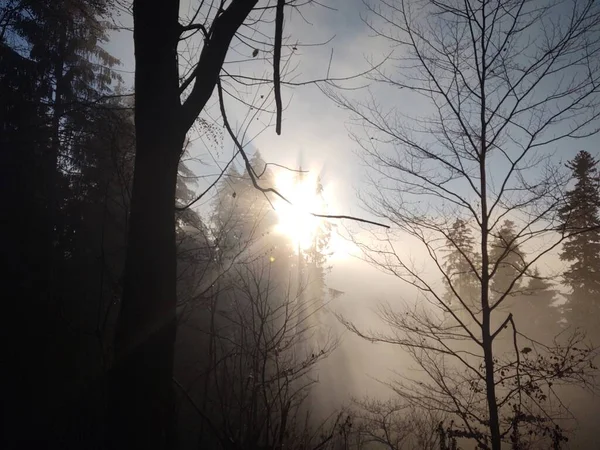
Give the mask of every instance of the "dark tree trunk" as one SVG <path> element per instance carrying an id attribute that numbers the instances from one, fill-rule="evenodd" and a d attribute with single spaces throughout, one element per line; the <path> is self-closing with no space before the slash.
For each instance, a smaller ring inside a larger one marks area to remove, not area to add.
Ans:
<path id="1" fill-rule="evenodd" d="M 487 199 L 486 149 L 485 139 L 481 139 L 480 172 L 481 202 L 481 246 L 482 264 L 481 287 L 482 327 L 482 343 L 484 356 L 485 372 L 486 395 L 489 417 L 489 426 L 492 450 L 501 450 L 501 440 L 499 418 L 495 387 L 493 341 L 491 330 L 491 316 L 492 312 L 490 302 L 490 281 L 489 262 L 488 241 L 490 232 Z M 482 125 L 482 136 L 486 136 L 485 110 L 482 106 L 481 117 Z M 482 98 L 485 99 L 485 92 L 482 85 Z"/>
<path id="2" fill-rule="evenodd" d="M 489 418 L 489 426 L 492 450 L 501 450 L 501 442 L 498 408 L 495 389 L 494 362 L 493 342 L 491 330 L 491 314 L 489 292 L 490 279 L 489 274 L 489 256 L 487 248 L 488 244 L 488 228 L 487 205 L 486 197 L 482 195 L 482 211 L 486 211 L 483 215 L 482 223 L 481 227 L 482 231 L 482 265 L 481 294 L 482 316 L 482 344 L 484 356 L 486 393 L 486 398 L 488 406 Z M 486 181 L 484 176 L 483 179 L 482 184 Z"/>
<path id="3" fill-rule="evenodd" d="M 173 448 L 173 397 L 172 372 L 176 324 L 175 320 L 176 296 L 175 193 L 178 163 L 186 134 L 212 94 L 233 36 L 256 4 L 258 0 L 233 0 L 212 23 L 210 36 L 203 47 L 197 67 L 193 74 L 195 83 L 183 106 L 180 101 L 177 46 L 182 28 L 178 20 L 179 0 L 166 0 L 159 2 L 136 0 L 133 8 L 136 69 L 135 78 L 135 97 L 136 159 L 130 211 L 127 258 L 125 266 L 123 299 L 115 337 L 115 357 L 109 380 L 108 431 L 109 448 Z"/>
<path id="4" fill-rule="evenodd" d="M 501 450 L 501 441 L 498 408 L 495 389 L 493 343 L 490 332 L 490 313 L 489 308 L 484 307 L 483 318 L 483 332 L 482 339 L 484 355 L 485 369 L 485 376 L 486 392 L 489 415 L 489 425 L 491 441 L 491 446 L 492 450 Z"/>
<path id="5" fill-rule="evenodd" d="M 159 157 L 162 153 L 151 149 L 161 143 L 149 144 L 150 150 L 147 154 L 141 151 L 145 146 L 139 144 L 131 206 L 130 227 L 122 304 L 115 340 L 115 362 L 111 376 L 109 412 L 111 419 L 113 446 L 117 448 L 167 448 L 166 442 L 172 402 L 171 382 L 175 333 L 175 307 L 176 299 L 174 199 L 177 159 L 171 162 Z M 170 144 L 175 151 L 181 141 Z M 155 130 L 148 133 L 156 135 Z"/>
<path id="6" fill-rule="evenodd" d="M 109 395 L 109 438 L 111 448 L 169 448 L 169 425 L 172 421 L 172 382 L 173 350 L 176 328 L 175 317 L 176 295 L 176 254 L 174 209 L 177 168 L 185 134 L 178 119 L 180 107 L 178 87 L 177 54 L 179 1 L 166 1 L 159 4 L 152 2 L 136 2 L 134 6 L 134 37 L 136 64 L 135 91 L 136 160 L 132 194 L 122 303 L 115 338 L 115 359 L 110 378 Z"/>

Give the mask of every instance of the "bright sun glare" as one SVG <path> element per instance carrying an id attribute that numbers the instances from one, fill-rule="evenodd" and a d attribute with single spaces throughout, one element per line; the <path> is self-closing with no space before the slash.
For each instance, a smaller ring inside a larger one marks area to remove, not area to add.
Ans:
<path id="1" fill-rule="evenodd" d="M 291 205 L 280 199 L 275 202 L 274 206 L 278 216 L 277 232 L 287 235 L 291 241 L 295 250 L 308 250 L 313 244 L 323 220 L 312 215 L 311 212 L 321 214 L 329 212 L 332 202 L 330 185 L 324 185 L 320 194 L 317 188 L 319 182 L 317 176 L 310 173 L 303 173 L 301 177 L 291 172 L 281 172 L 276 180 L 277 189 L 290 200 Z M 342 238 L 337 232 L 333 229 L 327 250 L 332 253 L 331 257 L 338 259 L 347 257 L 351 252 L 351 245 Z"/>
<path id="2" fill-rule="evenodd" d="M 276 230 L 288 236 L 292 241 L 294 248 L 304 250 L 310 248 L 313 243 L 322 220 L 313 216 L 311 212 L 322 212 L 324 200 L 317 192 L 317 178 L 309 174 L 302 174 L 300 181 L 296 173 L 288 173 L 279 174 L 276 182 L 278 190 L 283 193 L 291 201 L 291 205 L 280 199 L 274 204 L 278 217 L 278 222 Z"/>

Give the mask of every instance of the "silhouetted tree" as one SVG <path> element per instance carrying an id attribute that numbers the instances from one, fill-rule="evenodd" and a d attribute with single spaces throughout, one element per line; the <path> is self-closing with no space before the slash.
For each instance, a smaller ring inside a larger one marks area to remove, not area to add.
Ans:
<path id="1" fill-rule="evenodd" d="M 43 153 L 44 176 L 42 180 L 49 223 L 46 224 L 49 242 L 57 238 L 53 233 L 60 233 L 62 228 L 57 221 L 60 208 L 60 190 L 67 181 L 64 176 L 72 164 L 70 150 L 73 144 L 89 125 L 89 103 L 97 101 L 102 95 L 111 93 L 110 84 L 120 78 L 111 68 L 119 62 L 101 47 L 107 38 L 107 25 L 105 21 L 109 16 L 112 2 L 108 0 L 86 0 L 32 1 L 22 0 L 17 13 L 13 15 L 10 31 L 5 34 L 6 39 L 12 41 L 19 52 L 36 63 L 38 91 L 40 95 L 39 101 L 47 105 L 47 118 L 50 135 L 49 149 Z"/>
<path id="2" fill-rule="evenodd" d="M 600 318 L 600 202 L 599 183 L 597 169 L 597 162 L 588 151 L 582 151 L 566 165 L 572 171 L 572 175 L 576 182 L 575 186 L 566 193 L 564 206 L 560 209 L 560 216 L 565 230 L 575 233 L 567 239 L 563 246 L 560 256 L 561 260 L 571 263 L 564 275 L 565 282 L 571 289 L 567 306 L 567 320 L 570 325 L 583 327 L 596 337 L 597 324 Z"/>
<path id="3" fill-rule="evenodd" d="M 257 0 L 244 1 L 238 0 L 200 13 L 198 22 L 181 25 L 179 21 L 179 1 L 171 0 L 158 5 L 144 1 L 134 1 L 133 10 L 136 69 L 135 75 L 136 103 L 135 114 L 136 136 L 136 159 L 131 201 L 127 258 L 125 267 L 123 296 L 116 334 L 116 360 L 112 375 L 110 407 L 109 413 L 112 445 L 120 447 L 143 446 L 150 448 L 165 448 L 169 439 L 169 413 L 172 407 L 172 370 L 176 323 L 176 291 L 175 192 L 178 166 L 186 135 L 212 95 L 232 39 L 257 4 Z M 180 83 L 178 48 L 182 35 L 194 30 L 203 32 L 203 44 L 199 58 L 184 81 Z M 188 93 L 183 102 L 181 98 L 184 91 Z"/>
<path id="4" fill-rule="evenodd" d="M 221 77 L 229 83 L 248 84 L 248 80 L 262 84 L 272 80 L 220 72 L 230 46 L 237 37 L 245 44 L 245 38 L 236 35 L 242 25 L 252 28 L 271 21 L 275 24 L 274 39 L 253 39 L 258 48 L 248 49 L 248 59 L 256 58 L 261 53 L 272 55 L 273 91 L 276 108 L 276 133 L 281 133 L 281 60 L 289 56 L 296 46 L 290 49 L 282 46 L 284 11 L 307 4 L 299 0 L 278 0 L 275 4 L 253 0 L 234 0 L 217 6 L 200 1 L 190 21 L 180 24 L 178 0 L 165 1 L 158 6 L 142 0 L 134 0 L 133 5 L 135 58 L 136 123 L 136 162 L 131 204 L 127 262 L 125 267 L 123 299 L 116 334 L 116 360 L 111 383 L 110 417 L 113 440 L 121 445 L 141 445 L 141 436 L 148 446 L 160 448 L 169 439 L 166 427 L 172 398 L 171 371 L 175 336 L 176 284 L 174 218 L 174 197 L 177 167 L 186 135 L 206 106 L 216 86 L 222 122 L 243 159 L 246 170 L 252 172 L 251 164 L 240 141 L 228 121 L 224 99 L 226 92 L 221 82 Z M 202 37 L 197 55 L 181 73 L 178 45 L 195 35 Z M 252 173 L 253 186 L 263 191 L 273 192 L 272 187 L 261 187 Z M 141 384 L 138 375 L 142 371 L 146 379 Z"/>
<path id="5" fill-rule="evenodd" d="M 506 307 L 531 267 L 560 244 L 568 234 L 559 225 L 556 209 L 566 180 L 543 152 L 551 144 L 597 133 L 600 78 L 599 60 L 585 56 L 600 51 L 600 10 L 596 1 L 562 1 L 539 3 L 526 0 L 452 1 L 398 1 L 366 2 L 371 14 L 366 24 L 377 34 L 399 48 L 392 67 L 380 67 L 371 78 L 385 87 L 386 99 L 379 104 L 375 94 L 361 101 L 330 89 L 330 97 L 340 106 L 349 110 L 358 129 L 352 134 L 373 174 L 365 206 L 376 216 L 392 222 L 399 234 L 377 235 L 380 240 L 359 243 L 368 262 L 408 283 L 419 292 L 415 306 L 396 310 L 393 305 L 382 306 L 380 316 L 390 330 L 366 332 L 345 321 L 350 329 L 369 340 L 396 344 L 407 350 L 423 371 L 425 378 L 404 377 L 390 383 L 396 392 L 412 405 L 453 414 L 455 436 L 475 441 L 480 448 L 499 450 L 517 427 L 524 442 L 555 429 L 557 414 L 551 399 L 555 383 L 587 384 L 593 371 L 589 349 L 579 347 L 583 337 L 577 334 L 561 345 L 533 346 L 524 329 L 518 329 Z M 453 297 L 469 318 L 464 321 L 446 302 L 447 285 L 458 282 L 442 263 L 450 226 L 458 217 L 473 224 L 479 249 L 469 266 L 477 273 L 479 292 L 477 305 L 469 305 L 468 298 Z M 421 271 L 402 244 L 407 235 L 419 244 L 432 267 Z M 409 103 L 422 98 L 426 104 L 411 118 L 399 112 L 396 105 Z M 510 340 L 512 349 L 504 354 L 498 348 L 498 338 Z M 515 223 L 508 229 L 501 224 L 507 219 Z M 535 32 L 543 36 L 533 44 L 531 38 Z M 551 368 L 568 367 L 568 374 Z M 390 98 L 396 88 L 400 98 Z"/>
<path id="6" fill-rule="evenodd" d="M 66 405 L 70 406 L 101 361 L 82 357 L 96 337 L 82 338 L 85 333 L 94 333 L 94 328 L 80 327 L 89 317 L 72 323 L 73 307 L 90 312 L 98 284 L 84 268 L 91 269 L 93 257 L 88 251 L 100 241 L 91 242 L 84 237 L 92 223 L 83 223 L 85 197 L 98 199 L 92 186 L 90 167 L 97 154 L 93 146 L 102 140 L 98 135 L 110 127 L 102 122 L 115 123 L 103 109 L 113 106 L 100 104 L 111 91 L 111 83 L 119 78 L 111 68 L 117 61 L 102 49 L 106 34 L 111 2 L 100 0 L 38 1 L 19 0 L 0 2 L 0 44 L 2 63 L 0 67 L 0 106 L 3 200 L 13 216 L 3 224 L 4 235 L 12 237 L 6 249 L 11 265 L 6 274 L 13 281 L 7 297 L 12 298 L 6 316 L 12 318 L 6 329 L 18 328 L 19 342 L 11 352 L 15 382 L 4 403 L 11 412 L 4 416 L 23 426 L 40 430 L 35 436 L 21 428 L 8 425 L 8 439 L 51 441 L 64 431 Z M 72 279 L 66 273 L 78 267 L 70 276 L 86 275 Z M 76 369 L 82 369 L 79 378 Z"/>
<path id="7" fill-rule="evenodd" d="M 445 418 L 444 414 L 439 412 L 418 410 L 403 402 L 396 399 L 383 401 L 371 399 L 355 401 L 351 410 L 352 414 L 352 424 L 348 448 L 357 450 L 382 447 L 396 450 L 407 449 L 438 450 L 446 450 L 446 435 L 438 431 Z"/>

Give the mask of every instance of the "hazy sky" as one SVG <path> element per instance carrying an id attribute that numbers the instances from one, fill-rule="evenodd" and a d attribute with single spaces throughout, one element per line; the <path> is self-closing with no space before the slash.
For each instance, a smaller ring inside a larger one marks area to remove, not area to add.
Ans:
<path id="1" fill-rule="evenodd" d="M 251 136 L 258 135 L 246 148 L 260 150 L 265 160 L 293 167 L 300 163 L 306 169 L 320 173 L 331 203 L 329 212 L 359 215 L 369 217 L 361 208 L 356 192 L 365 192 L 368 188 L 365 168 L 357 154 L 358 146 L 349 136 L 349 130 L 353 129 L 348 112 L 337 107 L 314 84 L 300 87 L 283 87 L 283 101 L 286 106 L 281 137 L 275 134 L 272 114 L 259 114 L 248 127 L 245 142 Z M 401 51 L 380 38 L 375 37 L 364 22 L 369 16 L 362 0 L 327 0 L 322 3 L 327 6 L 309 5 L 301 8 L 302 15 L 295 11 L 287 11 L 284 33 L 288 44 L 326 44 L 306 47 L 298 46 L 288 66 L 293 68 L 285 79 L 297 82 L 324 78 L 329 70 L 329 77 L 345 77 L 361 73 L 370 67 L 370 62 L 380 62 L 392 51 Z M 216 143 L 192 131 L 189 136 L 194 140 L 191 150 L 191 155 L 204 163 L 190 162 L 191 167 L 200 177 L 197 190 L 202 191 L 214 178 L 206 175 L 216 174 L 233 153 L 233 145 L 226 135 L 222 141 Z M 427 107 L 419 98 L 400 91 L 377 85 L 346 93 L 362 100 L 371 94 L 383 105 L 411 117 L 425 113 Z M 225 68 L 228 72 L 259 77 L 270 76 L 271 67 L 269 61 L 260 61 L 261 54 L 254 60 L 240 64 L 234 61 L 250 58 L 253 49 L 237 42 L 229 52 Z M 121 60 L 126 88 L 132 87 L 134 65 L 132 32 L 126 30 L 112 33 L 107 49 Z M 555 159 L 565 161 L 572 158 L 578 150 L 585 149 L 596 155 L 598 147 L 594 138 L 585 140 L 567 141 L 547 149 L 555 152 Z M 227 97 L 226 104 L 230 121 L 237 130 L 243 129 L 250 111 L 248 107 Z M 202 117 L 220 129 L 218 105 L 214 95 Z M 240 93 L 248 103 L 257 95 L 264 95 L 269 99 L 269 86 Z M 423 256 L 421 248 L 407 240 L 401 243 L 403 252 Z M 182 23 L 196 4 L 194 0 L 183 0 L 181 8 Z M 122 13 L 117 21 L 126 28 L 132 28 L 132 19 L 127 13 Z M 273 35 L 273 23 L 267 23 L 258 30 L 268 38 Z M 365 86 L 368 82 L 364 78 L 349 82 L 344 86 Z M 505 163 L 499 163 L 492 171 L 491 176 L 504 173 Z M 546 264 L 544 272 L 559 262 L 555 255 Z M 259 33 L 245 29 L 246 36 L 262 39 Z M 212 196 L 208 195 L 200 203 L 201 207 L 209 204 Z M 334 267 L 334 273 L 340 271 L 339 267 Z M 265 129 L 267 122 L 272 126 Z"/>
<path id="2" fill-rule="evenodd" d="M 347 113 L 337 108 L 314 86 L 283 88 L 283 101 L 287 108 L 284 113 L 283 130 L 281 136 L 276 136 L 274 128 L 267 129 L 252 143 L 254 148 L 258 148 L 266 161 L 294 166 L 300 161 L 312 170 L 320 170 L 325 184 L 332 184 L 339 209 L 345 212 L 358 213 L 354 190 L 359 185 L 361 170 L 354 152 L 356 145 L 347 135 Z M 362 72 L 369 67 L 366 59 L 384 54 L 368 36 L 367 29 L 359 16 L 365 11 L 361 0 L 327 0 L 324 4 L 337 8 L 337 12 L 317 5 L 302 8 L 304 19 L 296 13 L 287 16 L 284 33 L 289 36 L 289 43 L 296 42 L 310 44 L 324 42 L 332 38 L 331 42 L 321 46 L 299 47 L 290 64 L 298 67 L 294 72 L 294 82 L 325 78 L 332 49 L 333 53 L 330 76 L 342 77 Z M 108 49 L 121 60 L 126 86 L 133 85 L 132 72 L 134 68 L 132 34 L 129 30 L 113 34 Z M 226 140 L 223 150 L 218 152 L 211 148 L 212 156 L 208 153 L 208 149 L 199 143 L 194 146 L 194 154 L 212 167 L 193 166 L 198 172 L 215 173 L 213 156 L 220 162 L 228 161 L 233 146 Z M 238 122 L 248 113 L 246 108 L 227 99 L 231 123 Z M 242 65 L 242 74 L 259 76 L 270 69 L 267 64 Z M 261 131 L 263 127 L 260 123 L 270 119 L 264 114 L 251 130 L 250 135 Z M 124 26 L 131 27 L 131 18 L 123 13 L 118 19 Z M 229 55 L 229 59 L 240 59 L 237 46 Z M 218 108 L 213 105 L 208 111 L 212 117 L 218 116 Z M 229 65 L 226 70 L 237 71 L 237 67 Z M 249 53 L 247 49 L 239 48 L 240 52 Z M 182 12 L 187 9 L 183 1 Z M 363 80 L 354 85 L 365 84 Z"/>
<path id="3" fill-rule="evenodd" d="M 294 167 L 300 162 L 305 169 L 320 173 L 332 201 L 330 213 L 354 214 L 369 217 L 361 208 L 356 192 L 368 190 L 365 169 L 356 153 L 359 147 L 349 136 L 350 119 L 347 112 L 335 106 L 315 85 L 283 89 L 284 118 L 281 136 L 277 136 L 273 126 L 263 131 L 265 123 L 273 123 L 273 117 L 266 114 L 260 115 L 249 128 L 248 137 L 263 132 L 253 140 L 249 148 L 259 149 L 266 161 Z M 346 77 L 361 73 L 370 67 L 369 61 L 379 62 L 393 50 L 389 43 L 374 37 L 361 18 L 368 14 L 361 0 L 321 0 L 331 9 L 316 5 L 302 8 L 302 17 L 297 12 L 287 16 L 284 31 L 289 43 L 313 44 L 330 41 L 320 46 L 298 47 L 289 65 L 296 68 L 287 78 L 297 82 L 325 78 L 330 65 L 330 77 Z M 355 260 L 335 260 L 328 286 L 347 292 L 338 301 L 336 309 L 350 319 L 378 325 L 377 319 L 367 310 L 375 308 L 379 301 L 415 301 L 416 295 L 398 280 Z M 386 368 L 406 364 L 406 359 L 398 358 L 395 350 L 369 344 L 353 336 L 345 336 L 351 342 L 324 364 L 335 379 L 323 389 L 337 390 L 338 398 L 346 398 L 353 385 L 359 385 L 364 393 L 366 373 L 377 373 L 383 378 L 390 374 Z M 192 156 L 200 159 L 205 164 L 191 163 L 191 167 L 200 176 L 217 173 L 233 153 L 233 145 L 226 137 L 220 144 L 200 139 L 192 132 Z M 378 86 L 351 92 L 355 99 L 370 93 L 383 105 L 396 108 L 401 113 L 413 117 L 424 112 L 426 107 L 404 91 L 400 92 Z M 134 66 L 132 32 L 122 31 L 113 33 L 107 49 L 121 60 L 126 88 L 132 87 Z M 598 155 L 598 138 L 566 142 L 548 149 L 555 152 L 555 162 L 570 160 L 582 148 Z M 228 63 L 224 68 L 230 72 L 259 77 L 270 73 L 269 63 L 256 60 L 244 64 Z M 246 106 L 226 97 L 227 110 L 232 125 L 239 129 L 249 111 Z M 557 272 L 565 265 L 559 261 L 555 253 L 539 265 L 543 273 Z M 424 249 L 407 240 L 401 243 L 401 251 L 416 259 L 425 257 Z M 249 57 L 253 50 L 237 43 L 227 56 L 230 62 Z M 219 111 L 214 96 L 202 116 L 205 120 L 218 122 Z M 265 95 L 269 93 L 266 87 L 241 95 L 249 102 L 256 93 Z M 131 18 L 123 13 L 118 20 L 124 27 L 132 27 Z M 206 177 L 199 180 L 198 191 L 202 191 L 214 178 Z M 268 37 L 273 35 L 272 22 L 261 29 Z M 491 172 L 501 174 L 507 165 L 497 164 Z M 349 82 L 349 86 L 363 86 L 365 79 Z M 190 0 L 183 0 L 182 15 L 188 10 Z M 213 196 L 207 196 L 202 204 L 207 205 Z M 353 363 L 356 367 L 344 366 Z"/>
<path id="4" fill-rule="evenodd" d="M 332 206 L 340 212 L 358 214 L 360 210 L 356 197 L 355 189 L 364 189 L 365 172 L 356 153 L 358 145 L 348 136 L 349 116 L 347 112 L 337 107 L 322 94 L 316 86 L 283 88 L 283 101 L 287 108 L 284 113 L 283 131 L 281 136 L 276 135 L 273 127 L 266 130 L 255 139 L 249 148 L 258 148 L 266 161 L 293 166 L 300 162 L 313 171 L 321 171 L 324 183 L 330 186 L 336 202 Z M 333 54 L 330 70 L 330 77 L 344 77 L 362 72 L 370 66 L 367 60 L 380 61 L 393 49 L 389 43 L 375 37 L 360 18 L 369 16 L 361 0 L 327 0 L 322 3 L 335 10 L 316 5 L 302 7 L 302 16 L 296 12 L 287 13 L 284 33 L 289 37 L 288 43 L 313 44 L 332 40 L 321 46 L 299 47 L 289 64 L 296 69 L 287 78 L 297 82 L 326 77 L 332 50 Z M 113 34 L 108 49 L 122 61 L 126 86 L 132 86 L 132 72 L 134 68 L 132 34 L 129 30 Z M 233 145 L 225 138 L 222 148 L 208 148 L 200 142 L 195 142 L 192 153 L 205 162 L 206 166 L 192 165 L 199 174 L 216 173 L 215 159 L 221 163 L 228 161 Z M 401 92 L 372 85 L 370 89 L 383 105 L 396 107 L 400 112 L 416 114 L 425 106 Z M 226 64 L 226 70 L 250 76 L 262 76 L 269 73 L 269 62 Z M 572 149 L 562 147 L 556 152 L 562 160 L 570 159 L 581 148 L 597 153 L 593 140 L 575 142 Z M 248 107 L 226 98 L 231 123 L 239 125 L 248 112 Z M 248 136 L 252 136 L 264 129 L 263 125 L 273 118 L 263 113 L 249 129 Z M 238 43 L 229 53 L 228 60 L 238 60 L 252 51 Z M 218 108 L 213 101 L 203 117 L 210 121 L 218 116 Z M 131 28 L 131 18 L 124 12 L 117 20 L 125 26 Z M 195 2 L 184 0 L 181 8 L 183 16 Z M 267 36 L 272 36 L 272 23 L 262 27 Z M 364 89 L 351 94 L 364 99 L 368 91 Z M 358 80 L 349 85 L 364 85 L 366 80 Z M 210 178 L 205 178 L 199 187 L 210 182 Z M 254 90 L 244 97 L 251 100 Z"/>

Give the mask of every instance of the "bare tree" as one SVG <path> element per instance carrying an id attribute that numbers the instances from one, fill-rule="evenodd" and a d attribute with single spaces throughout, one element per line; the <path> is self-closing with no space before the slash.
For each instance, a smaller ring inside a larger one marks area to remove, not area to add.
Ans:
<path id="1" fill-rule="evenodd" d="M 262 255 L 251 260 L 246 259 L 237 263 L 220 282 L 213 284 L 214 289 L 206 293 L 207 307 L 202 313 L 208 320 L 199 321 L 198 316 L 188 319 L 182 326 L 195 331 L 191 340 L 195 342 L 208 341 L 208 360 L 203 346 L 199 345 L 199 370 L 190 373 L 182 372 L 187 381 L 176 380 L 184 395 L 182 400 L 193 407 L 199 418 L 202 444 L 211 448 L 218 444 L 221 448 L 286 448 L 309 449 L 322 443 L 323 439 L 314 429 L 306 403 L 311 386 L 317 381 L 311 373 L 318 362 L 329 355 L 336 345 L 336 339 L 330 334 L 322 343 L 315 339 L 316 331 L 315 315 L 321 306 L 317 299 L 310 301 L 303 295 L 304 285 L 299 291 L 290 283 L 281 283 L 272 275 L 273 265 L 268 256 Z"/>
<path id="2" fill-rule="evenodd" d="M 360 243 L 369 262 L 412 285 L 419 293 L 417 305 L 401 311 L 385 305 L 379 313 L 392 332 L 364 332 L 346 321 L 347 327 L 369 340 L 399 344 L 408 350 L 427 377 L 423 380 L 406 378 L 392 384 L 395 391 L 415 406 L 452 415 L 454 436 L 473 439 L 483 448 L 500 449 L 503 442 L 512 442 L 514 448 L 547 436 L 543 448 L 561 443 L 557 420 L 566 413 L 555 394 L 558 383 L 589 384 L 592 350 L 584 345 L 582 335 L 562 336 L 556 342 L 542 344 L 527 340 L 524 331 L 517 329 L 506 300 L 517 293 L 521 280 L 533 272 L 534 265 L 559 246 L 568 234 L 557 221 L 557 206 L 561 205 L 565 178 L 552 162 L 551 147 L 597 134 L 600 102 L 600 9 L 595 1 L 465 0 L 406 1 L 384 0 L 367 4 L 370 14 L 367 23 L 378 36 L 397 48 L 393 69 L 379 68 L 372 76 L 377 88 L 387 94 L 396 88 L 402 92 L 401 104 L 424 105 L 422 112 L 379 103 L 375 93 L 366 101 L 355 100 L 329 89 L 329 96 L 351 112 L 358 126 L 352 134 L 372 172 L 372 189 L 362 197 L 367 208 L 378 217 L 392 221 L 400 239 L 413 239 L 421 245 L 430 264 L 421 271 L 392 234 L 376 235 L 372 241 Z M 454 272 L 443 261 L 449 250 L 462 255 L 470 278 L 480 289 L 476 301 L 465 295 Z M 452 228 L 458 219 L 472 230 L 478 249 L 466 249 L 453 237 Z M 509 219 L 516 232 L 500 251 L 492 243 L 502 239 L 501 227 Z M 499 339 L 511 343 L 507 353 L 499 353 Z"/>
<path id="3" fill-rule="evenodd" d="M 353 435 L 351 440 L 355 449 L 367 448 L 377 448 L 382 447 L 391 450 L 437 450 L 444 447 L 445 441 L 444 436 L 439 431 L 439 427 L 445 417 L 440 412 L 420 410 L 407 403 L 397 399 L 384 401 L 372 399 L 355 400 L 352 410 Z"/>

